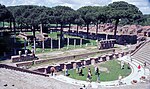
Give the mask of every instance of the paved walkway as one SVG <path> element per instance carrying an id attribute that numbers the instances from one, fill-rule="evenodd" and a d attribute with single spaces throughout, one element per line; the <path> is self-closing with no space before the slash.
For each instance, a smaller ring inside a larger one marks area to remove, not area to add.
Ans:
<path id="1" fill-rule="evenodd" d="M 125 56 L 121 58 L 117 59 L 118 60 L 123 61 L 130 64 L 132 71 L 130 75 L 122 79 L 121 78 L 121 82 L 124 84 L 121 86 L 132 85 L 131 81 L 136 80 L 138 81 L 136 82 L 145 82 L 140 80 L 141 76 L 148 76 L 149 72 L 149 70 L 143 67 L 143 64 L 135 60 L 132 60 L 132 63 L 128 54 L 127 56 Z M 60 81 L 71 84 L 81 86 L 85 85 L 86 87 L 90 85 L 92 88 L 105 87 L 114 87 L 119 86 L 119 80 L 104 82 L 96 83 L 98 82 L 91 82 L 90 84 L 90 82 L 78 80 L 67 77 L 63 75 L 60 75 L 52 77 L 53 78 Z M 141 67 L 140 72 L 139 69 L 137 68 L 140 63 Z"/>

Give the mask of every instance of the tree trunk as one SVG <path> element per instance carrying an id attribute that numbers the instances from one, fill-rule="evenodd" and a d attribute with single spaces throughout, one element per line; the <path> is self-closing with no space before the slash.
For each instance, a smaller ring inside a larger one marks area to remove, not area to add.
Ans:
<path id="1" fill-rule="evenodd" d="M 36 41 L 35 32 L 35 28 L 36 27 L 32 26 L 33 35 L 34 47 L 34 55 L 36 51 Z"/>
<path id="2" fill-rule="evenodd" d="M 61 24 L 61 28 L 60 31 L 61 29 L 60 33 L 60 37 L 62 40 L 63 34 L 63 24 Z"/>
<path id="3" fill-rule="evenodd" d="M 29 28 L 28 24 L 25 25 L 27 26 L 26 29 L 28 32 L 28 26 Z"/>
<path id="4" fill-rule="evenodd" d="M 71 26 L 70 22 L 69 25 L 69 31 L 70 33 Z"/>
<path id="5" fill-rule="evenodd" d="M 60 35 L 60 44 L 61 42 L 60 47 L 64 46 L 63 45 L 63 24 L 61 24 Z"/>
<path id="6" fill-rule="evenodd" d="M 16 44 L 16 26 L 15 19 L 13 19 L 13 23 L 14 35 L 14 54 L 16 55 L 15 42 Z"/>
<path id="7" fill-rule="evenodd" d="M 35 38 L 35 28 L 36 27 L 32 26 L 33 38 Z"/>
<path id="8" fill-rule="evenodd" d="M 24 50 L 26 50 L 26 43 L 27 43 L 25 38 L 24 41 Z"/>
<path id="9" fill-rule="evenodd" d="M 3 29 L 4 27 L 4 19 L 3 21 Z"/>
<path id="10" fill-rule="evenodd" d="M 89 35 L 88 36 L 89 32 L 89 24 L 87 24 L 87 39 Z"/>
<path id="11" fill-rule="evenodd" d="M 57 30 L 58 24 L 57 22 L 56 25 L 55 29 Z"/>
<path id="12" fill-rule="evenodd" d="M 21 24 L 21 33 L 22 31 L 22 22 Z"/>
<path id="13" fill-rule="evenodd" d="M 42 36 L 43 30 L 43 26 L 44 25 L 40 24 L 40 32 Z"/>
<path id="14" fill-rule="evenodd" d="M 10 18 L 10 28 L 12 31 L 12 22 Z"/>
<path id="15" fill-rule="evenodd" d="M 117 19 L 116 18 L 115 27 L 114 31 L 115 29 L 114 34 L 114 38 L 116 39 L 117 28 L 119 21 L 119 19 Z"/>
<path id="16" fill-rule="evenodd" d="M 77 37 L 78 35 L 78 31 L 79 27 L 77 23 L 77 25 Z"/>
<path id="17" fill-rule="evenodd" d="M 96 24 L 96 37 L 98 33 L 98 21 Z"/>

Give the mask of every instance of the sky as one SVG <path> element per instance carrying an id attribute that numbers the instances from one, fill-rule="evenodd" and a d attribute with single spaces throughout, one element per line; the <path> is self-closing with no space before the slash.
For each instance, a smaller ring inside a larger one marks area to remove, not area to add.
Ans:
<path id="1" fill-rule="evenodd" d="M 77 9 L 83 6 L 88 6 L 86 5 L 95 6 L 102 6 L 107 5 L 113 2 L 118 1 L 125 1 L 131 4 L 133 4 L 137 6 L 143 13 L 144 14 L 150 14 L 150 0 L 0 0 L 0 4 L 2 4 L 8 6 L 23 5 L 37 5 L 42 6 L 53 7 L 59 5 L 64 6 L 68 6 L 76 10 Z"/>

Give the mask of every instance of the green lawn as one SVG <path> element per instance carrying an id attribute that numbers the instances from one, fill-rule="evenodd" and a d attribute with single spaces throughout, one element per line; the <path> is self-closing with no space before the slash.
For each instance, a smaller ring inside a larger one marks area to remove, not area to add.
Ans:
<path id="1" fill-rule="evenodd" d="M 117 80 L 119 75 L 123 76 L 123 77 L 127 76 L 131 73 L 131 69 L 126 68 L 129 67 L 127 66 L 129 65 L 125 64 L 125 68 L 123 69 L 120 68 L 120 66 L 119 61 L 115 60 L 110 60 L 112 61 L 108 61 L 104 63 L 98 65 L 100 69 L 102 67 L 103 67 L 107 68 L 109 72 L 104 71 L 102 72 L 101 70 L 100 75 L 100 81 L 108 81 Z M 78 76 L 80 75 L 76 73 L 76 70 L 72 69 L 74 70 L 69 70 L 70 77 L 69 75 L 69 77 L 80 80 L 82 80 L 86 81 L 87 77 L 88 69 L 90 67 L 92 72 L 92 81 L 97 81 L 97 75 L 95 75 L 94 68 L 94 66 L 90 65 L 90 66 L 86 66 L 83 70 L 83 72 L 84 76 Z"/>
<path id="2" fill-rule="evenodd" d="M 60 32 L 53 32 L 49 34 L 48 35 L 48 36 L 54 39 L 57 39 L 57 34 L 60 34 Z"/>

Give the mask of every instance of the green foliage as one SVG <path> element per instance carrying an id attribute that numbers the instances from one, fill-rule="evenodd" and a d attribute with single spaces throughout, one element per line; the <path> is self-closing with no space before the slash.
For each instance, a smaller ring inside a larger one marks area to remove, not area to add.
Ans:
<path id="1" fill-rule="evenodd" d="M 11 12 L 9 12 L 7 8 L 3 5 L 0 4 L 0 21 L 1 21 L 12 18 L 12 16 Z"/>
<path id="2" fill-rule="evenodd" d="M 148 15 L 144 15 L 141 22 L 138 24 L 145 25 L 150 25 L 150 14 Z"/>
<path id="3" fill-rule="evenodd" d="M 12 47 L 13 47 L 13 45 L 11 41 L 10 35 L 5 35 L 4 37 L 0 37 L 0 47 L 1 51 L 0 49 L 0 54 L 3 54 L 3 52 L 10 52 Z"/>
<path id="4" fill-rule="evenodd" d="M 108 10 L 109 14 L 109 17 L 115 19 L 128 18 L 130 20 L 131 19 L 135 20 L 141 18 L 142 14 L 142 12 L 138 9 L 140 8 L 138 8 L 134 5 L 126 3 L 128 2 L 121 1 L 119 2 L 114 2 L 108 5 L 109 11 Z"/>

